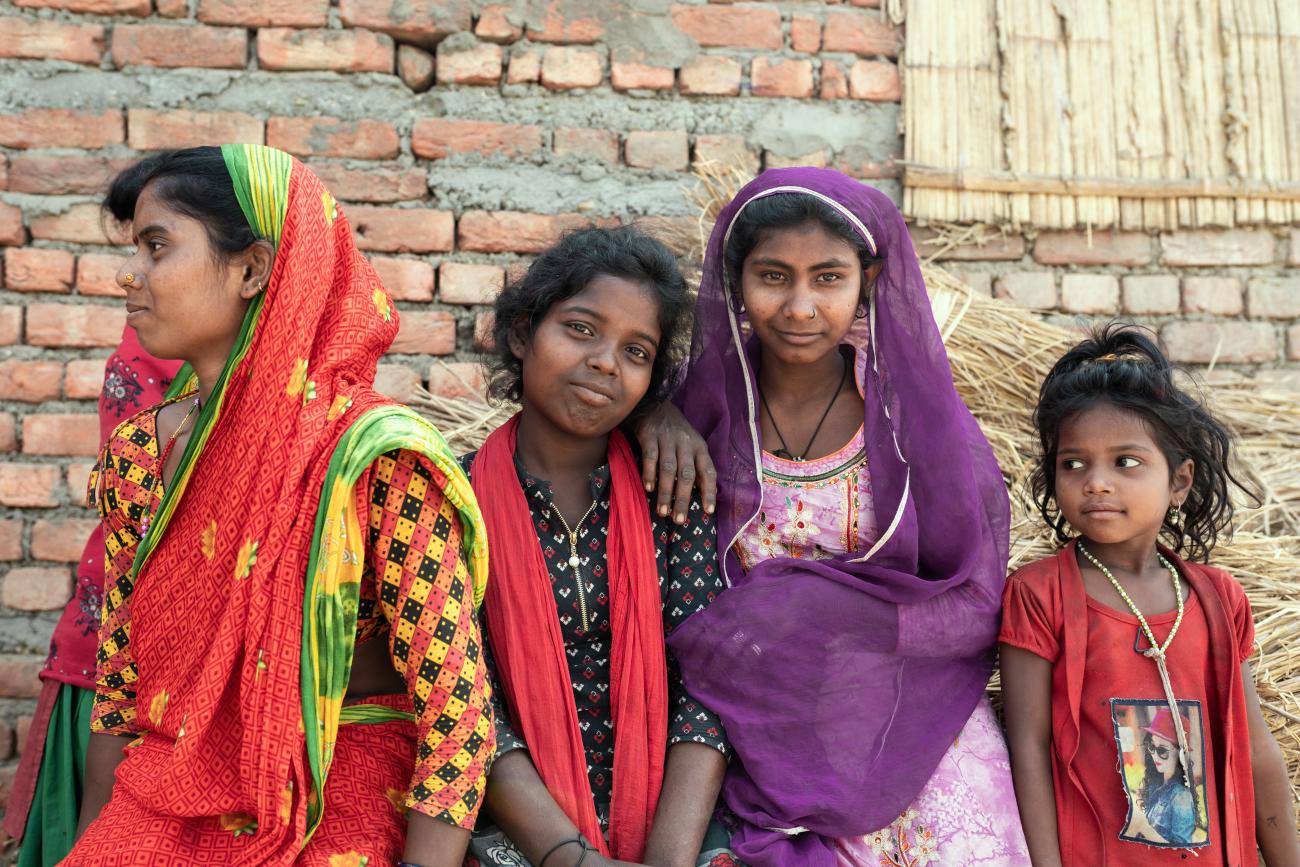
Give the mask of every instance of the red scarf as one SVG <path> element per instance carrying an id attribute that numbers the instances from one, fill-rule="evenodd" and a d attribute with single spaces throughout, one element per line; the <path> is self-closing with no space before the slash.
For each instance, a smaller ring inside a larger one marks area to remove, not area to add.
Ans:
<path id="1" fill-rule="evenodd" d="M 471 479 L 487 526 L 490 560 L 488 589 L 485 602 L 487 632 L 513 722 L 522 734 L 535 767 L 552 796 L 582 834 L 606 856 L 640 862 L 653 820 L 662 782 L 666 748 L 668 700 L 659 577 L 647 502 L 633 455 L 624 437 L 616 431 L 609 435 L 608 456 L 611 474 L 607 572 L 610 578 L 612 647 L 611 698 L 615 738 L 610 837 L 606 846 L 595 811 L 562 636 L 548 572 L 514 465 L 518 414 L 490 435 L 475 458 Z"/>

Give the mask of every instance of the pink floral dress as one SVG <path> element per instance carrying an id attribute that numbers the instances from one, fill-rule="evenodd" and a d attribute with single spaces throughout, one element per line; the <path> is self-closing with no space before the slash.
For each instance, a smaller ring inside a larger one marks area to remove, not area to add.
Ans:
<path id="1" fill-rule="evenodd" d="M 994 713 L 986 697 L 979 704 L 913 804 L 889 826 L 867 836 L 835 840 L 839 867 L 918 867 L 932 865 L 961 867 L 1029 867 L 1030 862 L 1015 798 L 1006 743 Z M 826 558 L 868 549 L 879 536 L 863 435 L 861 427 L 847 444 L 832 454 L 801 463 L 763 452 L 763 495 L 759 515 L 736 540 L 736 552 L 743 570 L 769 557 Z M 859 351 L 856 366 L 860 391 L 864 371 L 865 355 Z"/>

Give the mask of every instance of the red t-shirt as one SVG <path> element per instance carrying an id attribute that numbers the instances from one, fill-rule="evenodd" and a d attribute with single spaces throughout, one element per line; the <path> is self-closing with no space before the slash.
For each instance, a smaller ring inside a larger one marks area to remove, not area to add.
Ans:
<path id="1" fill-rule="evenodd" d="M 1087 597 L 1086 656 L 1080 701 L 1079 746 L 1072 766 L 1088 798 L 1061 784 L 1060 756 L 1054 757 L 1058 820 L 1062 835 L 1087 840 L 1101 827 L 1106 865 L 1184 864 L 1192 858 L 1200 865 L 1227 864 L 1221 818 L 1224 787 L 1218 771 L 1224 751 L 1222 724 L 1228 713 L 1214 676 L 1205 609 L 1186 579 L 1184 619 L 1167 653 L 1167 665 L 1186 733 L 1190 756 L 1192 786 L 1188 788 L 1179 759 L 1173 722 L 1155 661 L 1141 653 L 1150 646 L 1135 616 Z M 1004 595 L 1004 616 L 999 640 L 1056 663 L 1062 654 L 1063 621 L 1059 582 L 1030 566 L 1010 577 Z M 1255 638 L 1249 603 L 1237 582 L 1227 582 L 1231 598 L 1223 600 L 1231 614 L 1238 665 L 1249 657 Z M 1146 618 L 1159 642 L 1164 642 L 1176 618 L 1175 611 Z M 1054 694 L 1064 686 L 1053 677 Z"/>

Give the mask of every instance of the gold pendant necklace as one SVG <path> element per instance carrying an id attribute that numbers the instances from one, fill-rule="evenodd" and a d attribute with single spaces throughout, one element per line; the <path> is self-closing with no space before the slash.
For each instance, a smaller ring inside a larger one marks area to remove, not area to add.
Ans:
<path id="1" fill-rule="evenodd" d="M 1189 790 L 1193 792 L 1187 738 L 1167 667 L 1167 652 L 1183 620 L 1184 614 L 1184 604 L 1178 570 L 1157 551 L 1157 560 L 1170 573 L 1177 602 L 1177 614 L 1173 625 L 1163 644 L 1158 643 L 1154 633 L 1143 614 L 1111 571 L 1079 542 L 1076 549 L 1105 576 L 1138 620 L 1142 631 L 1147 636 L 1150 647 L 1142 653 L 1156 662 L 1177 737 L 1180 760 L 1182 766 L 1184 781 Z"/>
<path id="2" fill-rule="evenodd" d="M 584 581 L 579 570 L 581 563 L 577 548 L 577 532 L 570 527 L 557 506 L 552 502 L 552 508 L 564 527 L 569 539 L 570 553 L 568 564 L 573 570 L 574 579 L 577 586 L 580 615 L 580 620 L 583 632 L 589 631 L 590 626 Z M 582 526 L 597 506 L 597 500 L 594 499 L 578 523 L 578 528 Z"/>

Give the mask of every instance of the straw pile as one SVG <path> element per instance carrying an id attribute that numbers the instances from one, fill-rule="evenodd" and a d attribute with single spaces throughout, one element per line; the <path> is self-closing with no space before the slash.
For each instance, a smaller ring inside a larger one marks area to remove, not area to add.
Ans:
<path id="1" fill-rule="evenodd" d="M 1250 383 L 1203 386 L 1206 397 L 1239 437 L 1240 470 L 1264 492 L 1260 507 L 1240 510 L 1235 537 L 1214 550 L 1213 563 L 1232 572 L 1245 587 L 1254 608 L 1259 651 L 1253 660 L 1257 686 L 1267 717 L 1287 757 L 1293 789 L 1300 794 L 1300 595 L 1300 407 L 1291 394 L 1270 393 Z M 1026 484 L 1032 466 L 1034 443 L 1031 416 L 1041 380 L 1052 363 L 1077 338 L 1071 332 L 1044 322 L 1030 311 L 975 294 L 941 268 L 923 264 L 932 305 L 951 360 L 955 384 L 985 432 L 1003 469 L 1012 497 L 1012 568 L 1050 554 L 1057 546 L 1032 506 Z M 456 449 L 471 450 L 513 411 L 508 407 L 491 407 L 482 399 L 444 399 L 422 391 L 410 404 L 438 424 Z M 715 215 L 748 177 L 738 170 L 716 165 L 702 167 L 699 187 L 695 191 L 700 217 L 694 257 L 697 263 Z"/>
<path id="2" fill-rule="evenodd" d="M 1300 4 L 1260 0 L 1141 0 L 1131 3 L 1065 3 L 1058 0 L 968 0 L 956 16 L 948 0 L 890 0 L 894 18 L 906 17 L 907 37 L 904 55 L 905 212 L 921 220 L 1029 224 L 1039 228 L 1104 227 L 1163 230 L 1184 226 L 1287 225 L 1300 216 L 1300 65 L 1283 60 L 1300 50 Z"/>

